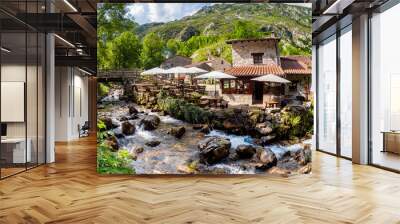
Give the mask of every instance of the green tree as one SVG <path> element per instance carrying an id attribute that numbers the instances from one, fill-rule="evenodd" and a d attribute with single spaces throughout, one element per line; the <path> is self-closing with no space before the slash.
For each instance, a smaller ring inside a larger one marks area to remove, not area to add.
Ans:
<path id="1" fill-rule="evenodd" d="M 125 69 L 134 68 L 140 67 L 140 53 L 141 47 L 140 42 L 137 36 L 132 32 L 126 31 L 112 41 L 107 43 L 107 50 L 108 60 L 106 64 L 106 68 L 111 69 Z"/>
<path id="2" fill-rule="evenodd" d="M 128 16 L 128 12 L 124 4 L 116 3 L 103 3 L 98 5 L 97 16 L 97 21 L 98 25 L 97 34 L 98 39 L 97 44 L 97 48 L 98 66 L 100 70 L 104 70 L 109 69 L 109 57 L 107 48 L 110 42 L 111 42 L 117 37 L 121 35 L 124 31 L 134 32 L 138 26 L 133 17 Z"/>
<path id="3" fill-rule="evenodd" d="M 180 42 L 178 40 L 174 39 L 170 39 L 167 41 L 167 45 L 166 45 L 168 53 L 171 55 L 169 56 L 175 56 L 177 53 L 180 47 Z"/>
<path id="4" fill-rule="evenodd" d="M 239 20 L 234 22 L 233 31 L 231 35 L 231 38 L 239 39 L 244 38 L 258 38 L 264 36 L 264 33 L 259 31 L 259 28 L 254 24 L 253 23 Z"/>
<path id="5" fill-rule="evenodd" d="M 144 68 L 147 69 L 152 68 L 158 66 L 164 61 L 164 57 L 163 55 L 164 49 L 165 49 L 163 40 L 156 34 L 154 33 L 149 33 L 144 37 L 143 42 L 143 48 L 141 54 L 141 61 Z"/>

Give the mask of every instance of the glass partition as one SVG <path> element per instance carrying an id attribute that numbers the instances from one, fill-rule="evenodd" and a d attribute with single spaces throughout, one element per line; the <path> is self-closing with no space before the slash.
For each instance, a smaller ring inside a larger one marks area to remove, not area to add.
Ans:
<path id="1" fill-rule="evenodd" d="M 348 158 L 352 158 L 352 29 L 351 25 L 341 31 L 340 42 L 340 89 L 340 151 L 340 155 Z"/>
<path id="2" fill-rule="evenodd" d="M 318 149 L 327 152 L 336 154 L 336 131 L 336 91 L 336 75 L 337 77 L 336 68 L 336 34 L 319 45 L 318 52 L 318 91 L 317 96 L 318 110 Z"/>
<path id="3" fill-rule="evenodd" d="M 44 34 L 17 19 L 11 14 L 0 12 L 0 45 L 1 49 L 0 66 L 0 88 L 1 92 L 0 103 L 1 138 L 0 151 L 0 177 L 1 179 L 37 166 L 37 165 L 45 163 L 45 71 L 44 67 L 46 58 L 45 47 L 46 42 Z M 13 8 L 18 16 L 23 16 L 25 12 L 32 13 L 37 13 L 43 9 L 44 1 L 1 1 L 0 7 L 9 10 Z"/>
<path id="4" fill-rule="evenodd" d="M 398 97 L 400 94 L 400 69 L 398 59 L 398 52 L 400 52 L 400 45 L 398 44 L 399 32 L 396 28 L 400 19 L 400 5 L 397 5 L 382 13 L 374 15 L 371 19 L 371 61 L 371 88 L 370 109 L 371 128 L 370 132 L 372 144 L 371 153 L 371 162 L 376 165 L 400 171 L 400 101 Z"/>
<path id="5" fill-rule="evenodd" d="M 2 48 L 8 51 L 2 50 L 1 65 L 1 115 L 2 133 L 1 146 L 2 168 L 2 177 L 6 177 L 25 170 L 27 162 L 31 162 L 31 152 L 26 140 L 26 134 L 27 132 L 25 107 L 26 91 L 26 81 L 27 69 L 26 62 L 27 58 L 26 37 L 26 33 L 16 33 L 12 32 L 8 33 L 3 32 L 1 36 L 1 44 Z"/>

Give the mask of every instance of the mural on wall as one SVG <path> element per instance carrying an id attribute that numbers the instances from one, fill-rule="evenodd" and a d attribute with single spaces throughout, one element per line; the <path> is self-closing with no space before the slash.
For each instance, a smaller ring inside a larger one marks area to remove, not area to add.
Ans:
<path id="1" fill-rule="evenodd" d="M 311 5 L 259 3 L 235 4 L 181 3 L 98 3 L 98 76 L 97 171 L 103 174 L 301 174 L 311 173 L 311 138 L 313 131 L 313 108 L 311 87 Z"/>

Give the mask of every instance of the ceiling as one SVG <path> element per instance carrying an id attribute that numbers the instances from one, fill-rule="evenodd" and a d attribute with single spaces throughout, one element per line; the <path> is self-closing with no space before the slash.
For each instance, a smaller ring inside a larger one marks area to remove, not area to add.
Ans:
<path id="1" fill-rule="evenodd" d="M 97 27 L 96 0 L 0 0 L 0 19 L 3 38 L 7 38 L 8 47 L 14 48 L 13 54 L 27 54 L 22 49 L 25 45 L 24 41 L 17 37 L 17 33 L 28 31 L 41 32 L 49 32 L 57 34 L 55 42 L 56 65 L 62 65 L 77 66 L 88 71 L 95 75 L 97 66 L 96 51 L 96 39 L 97 35 L 96 28 Z M 28 54 L 36 48 L 28 44 L 27 50 Z"/>
<path id="2" fill-rule="evenodd" d="M 312 10 L 312 20 L 313 44 L 317 43 L 321 39 L 322 39 L 330 33 L 336 32 L 337 29 L 340 29 L 347 25 L 351 23 L 353 17 L 357 17 L 361 14 L 366 13 L 375 9 L 389 1 L 387 0 L 312 0 L 313 5 Z"/>

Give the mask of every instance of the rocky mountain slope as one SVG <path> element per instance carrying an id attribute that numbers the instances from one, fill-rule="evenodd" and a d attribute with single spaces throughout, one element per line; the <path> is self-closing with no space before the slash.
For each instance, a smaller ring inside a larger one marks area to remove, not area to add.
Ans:
<path id="1" fill-rule="evenodd" d="M 141 37 L 150 32 L 157 32 L 164 40 L 175 39 L 182 41 L 188 41 L 191 37 L 200 35 L 205 36 L 226 36 L 232 32 L 235 21 L 243 21 L 255 27 L 260 31 L 264 32 L 266 36 L 274 35 L 282 38 L 280 47 L 283 55 L 293 52 L 307 52 L 311 53 L 311 9 L 304 7 L 285 4 L 261 3 L 246 3 L 242 4 L 216 4 L 204 7 L 194 14 L 181 19 L 165 23 L 152 23 L 139 26 L 137 31 L 139 36 Z"/>

